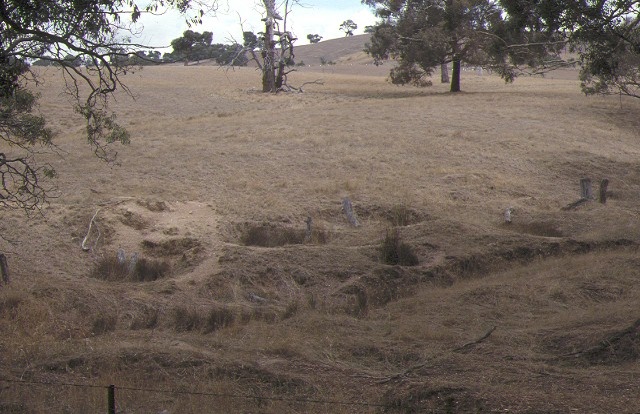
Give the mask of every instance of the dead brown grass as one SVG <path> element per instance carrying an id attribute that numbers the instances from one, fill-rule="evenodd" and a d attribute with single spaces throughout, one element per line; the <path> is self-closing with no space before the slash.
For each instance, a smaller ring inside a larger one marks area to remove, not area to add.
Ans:
<path id="1" fill-rule="evenodd" d="M 582 97 L 575 79 L 523 79 L 510 86 L 495 77 L 464 73 L 462 94 L 450 95 L 440 83 L 429 89 L 399 88 L 367 72 L 367 65 L 306 68 L 290 77 L 294 85 L 322 78 L 325 85 L 307 85 L 305 94 L 259 94 L 259 76 L 252 68 L 225 71 L 209 66 L 147 68 L 127 77 L 136 101 L 120 95 L 114 107 L 135 138 L 130 146 L 121 150 L 120 167 L 102 166 L 83 145 L 81 121 L 70 111 L 54 69 L 47 72 L 41 109 L 63 133 L 58 140 L 64 159 L 47 159 L 58 169 L 60 194 L 40 217 L 26 219 L 16 212 L 2 212 L 2 235 L 17 244 L 1 244 L 12 270 L 12 286 L 0 288 L 1 372 L 2 379 L 131 387 L 117 394 L 121 410 L 129 412 L 255 412 L 629 412 L 639 407 L 635 388 L 638 371 L 637 307 L 640 180 L 637 170 L 640 102 L 616 98 Z M 105 390 L 3 383 L 1 412 L 87 412 L 104 410 Z M 97 257 L 114 255 L 117 250 L 148 255 L 171 266 L 171 273 L 146 283 L 107 281 L 89 277 Z M 420 260 L 416 267 L 380 263 L 380 248 L 391 225 Z M 610 179 L 608 204 L 591 202 L 569 212 L 561 209 L 579 197 L 579 178 Z M 80 249 L 89 221 L 99 207 L 96 222 L 101 232 L 89 254 Z M 341 211 L 341 199 L 349 196 L 362 226 L 352 228 Z M 501 212 L 513 206 L 513 224 L 504 225 Z M 306 241 L 306 217 L 312 217 L 316 232 Z M 317 401 L 370 403 L 375 405 L 340 405 Z"/>

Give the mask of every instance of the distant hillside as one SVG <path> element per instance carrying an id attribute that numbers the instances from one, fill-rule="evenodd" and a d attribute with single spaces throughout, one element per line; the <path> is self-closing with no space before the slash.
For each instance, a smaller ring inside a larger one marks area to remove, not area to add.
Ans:
<path id="1" fill-rule="evenodd" d="M 308 65 L 316 65 L 320 64 L 322 59 L 328 62 L 331 61 L 337 63 L 347 61 L 353 61 L 353 63 L 368 63 L 374 61 L 364 51 L 365 44 L 370 41 L 371 34 L 364 34 L 323 41 L 316 44 L 295 45 L 294 53 L 296 62 L 303 62 Z"/>
<path id="2" fill-rule="evenodd" d="M 373 59 L 364 52 L 365 45 L 370 41 L 371 34 L 363 34 L 323 41 L 316 44 L 304 44 L 300 45 L 294 44 L 295 63 L 304 63 L 305 67 L 298 67 L 295 71 L 317 71 L 346 74 L 361 75 L 386 76 L 389 72 L 392 62 L 381 66 L 374 66 Z M 322 65 L 322 62 L 328 63 L 332 61 L 336 65 Z M 255 67 L 255 62 L 249 61 L 248 66 Z M 299 41 L 308 41 L 305 39 L 299 39 Z M 208 64 L 217 64 L 213 61 Z"/>

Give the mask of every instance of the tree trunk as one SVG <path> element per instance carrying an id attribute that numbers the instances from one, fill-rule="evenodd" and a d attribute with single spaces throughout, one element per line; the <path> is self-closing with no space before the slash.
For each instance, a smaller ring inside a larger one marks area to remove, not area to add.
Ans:
<path id="1" fill-rule="evenodd" d="M 283 87 L 284 81 L 284 72 L 286 67 L 284 63 L 279 61 L 278 66 L 277 74 L 275 78 L 275 83 L 276 91 Z"/>
<path id="2" fill-rule="evenodd" d="M 267 17 L 265 21 L 265 36 L 263 58 L 264 62 L 263 69 L 263 92 L 276 92 L 274 67 L 275 53 L 275 44 L 273 40 L 273 28 L 274 20 L 269 10 L 267 8 Z"/>
<path id="3" fill-rule="evenodd" d="M 452 62 L 453 66 L 451 84 L 450 92 L 460 92 L 461 90 L 460 86 L 461 66 L 461 62 L 458 58 Z"/>
<path id="4" fill-rule="evenodd" d="M 442 63 L 441 66 L 441 83 L 449 83 L 450 81 L 448 71 L 448 64 L 446 63 Z"/>

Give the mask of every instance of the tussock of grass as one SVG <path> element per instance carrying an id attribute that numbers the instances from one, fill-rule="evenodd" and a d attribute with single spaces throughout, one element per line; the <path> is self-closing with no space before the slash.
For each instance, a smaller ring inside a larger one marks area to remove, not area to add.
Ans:
<path id="1" fill-rule="evenodd" d="M 314 222 L 312 228 L 310 235 L 305 234 L 305 243 L 322 244 L 328 244 L 331 238 L 331 233 L 329 229 L 322 223 L 318 223 Z"/>
<path id="2" fill-rule="evenodd" d="M 383 403 L 385 406 L 385 412 L 397 413 L 430 412 L 453 413 L 475 413 L 484 412 L 485 408 L 482 401 L 474 396 L 472 392 L 464 388 L 459 387 L 455 388 L 447 386 L 435 387 L 414 386 L 400 392 L 395 390 L 392 392 L 387 392 L 383 397 Z"/>
<path id="3" fill-rule="evenodd" d="M 241 235 L 241 243 L 246 246 L 274 247 L 297 244 L 302 244 L 305 240 L 305 231 L 301 229 L 288 228 L 275 226 L 266 224 L 260 225 L 252 225 L 247 227 Z"/>
<path id="4" fill-rule="evenodd" d="M 297 301 L 293 301 L 288 304 L 281 316 L 283 318 L 281 319 L 286 319 L 290 318 L 294 316 L 298 313 L 300 306 L 298 302 Z"/>
<path id="5" fill-rule="evenodd" d="M 288 245 L 295 245 L 307 243 L 318 244 L 325 244 L 329 242 L 330 237 L 330 233 L 321 222 L 320 224 L 314 222 L 310 233 L 303 227 L 298 228 L 281 226 L 270 223 L 247 223 L 239 226 L 240 237 L 240 243 L 246 246 L 271 247 L 278 247 Z"/>
<path id="6" fill-rule="evenodd" d="M 94 278 L 112 282 L 119 281 L 146 282 L 158 280 L 167 276 L 170 272 L 170 267 L 169 263 L 165 261 L 153 260 L 147 259 L 143 257 L 134 262 L 128 261 L 121 261 L 115 256 L 105 256 L 97 262 L 91 274 Z"/>
<path id="7" fill-rule="evenodd" d="M 26 296 L 23 292 L 12 290 L 6 290 L 6 289 L 0 293 L 0 315 L 5 314 L 13 314 L 17 311 L 19 307 L 25 300 Z"/>
<path id="8" fill-rule="evenodd" d="M 94 267 L 91 276 L 95 278 L 107 281 L 121 281 L 129 279 L 129 265 L 125 262 L 120 262 L 116 256 L 108 256 L 99 260 Z"/>
<path id="9" fill-rule="evenodd" d="M 159 313 L 157 309 L 151 308 L 135 315 L 130 322 L 129 329 L 134 330 L 149 329 L 153 329 L 158 325 L 159 319 Z"/>
<path id="10" fill-rule="evenodd" d="M 136 264 L 133 273 L 133 277 L 134 281 L 144 282 L 149 281 L 154 281 L 165 277 L 170 272 L 170 265 L 164 261 L 151 260 L 144 258 L 140 258 Z"/>
<path id="11" fill-rule="evenodd" d="M 226 307 L 222 307 L 218 308 L 217 307 L 209 310 L 205 323 L 203 330 L 204 333 L 208 333 L 213 332 L 226 327 L 230 326 L 234 323 L 235 319 L 235 315 L 230 309 Z"/>
<path id="12" fill-rule="evenodd" d="M 381 261 L 386 264 L 392 265 L 411 266 L 415 266 L 419 264 L 419 260 L 410 245 L 407 244 L 401 241 L 399 233 L 397 229 L 391 229 L 393 230 L 388 230 L 380 248 L 381 254 Z"/>
<path id="13" fill-rule="evenodd" d="M 233 325 L 236 320 L 236 315 L 230 308 L 223 306 L 222 307 L 216 306 L 212 307 L 207 310 L 199 309 L 193 306 L 178 306 L 172 310 L 172 327 L 178 332 L 188 332 L 193 331 L 208 334 Z"/>
<path id="14" fill-rule="evenodd" d="M 390 213 L 390 221 L 393 227 L 397 227 L 406 226 L 411 224 L 412 218 L 411 211 L 406 205 L 402 204 L 401 205 L 397 205 L 393 207 Z"/>
<path id="15" fill-rule="evenodd" d="M 173 324 L 173 328 L 178 332 L 194 331 L 200 327 L 202 318 L 197 310 L 194 307 L 180 306 L 174 309 L 172 314 Z"/>
<path id="16" fill-rule="evenodd" d="M 108 314 L 104 315 L 99 315 L 94 321 L 90 332 L 94 335 L 100 335 L 115 330 L 117 323 L 117 319 L 116 315 L 112 314 Z"/>

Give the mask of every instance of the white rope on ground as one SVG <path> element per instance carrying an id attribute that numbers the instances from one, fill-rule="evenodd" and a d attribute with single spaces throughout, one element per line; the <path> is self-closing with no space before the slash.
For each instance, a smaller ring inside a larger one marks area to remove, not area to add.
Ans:
<path id="1" fill-rule="evenodd" d="M 95 213 L 91 219 L 87 233 L 82 242 L 81 245 L 83 251 L 88 251 L 92 248 L 86 246 L 86 244 L 90 235 L 93 224 L 97 215 L 100 210 L 100 207 Z M 99 229 L 98 230 L 98 239 L 100 235 Z"/>

